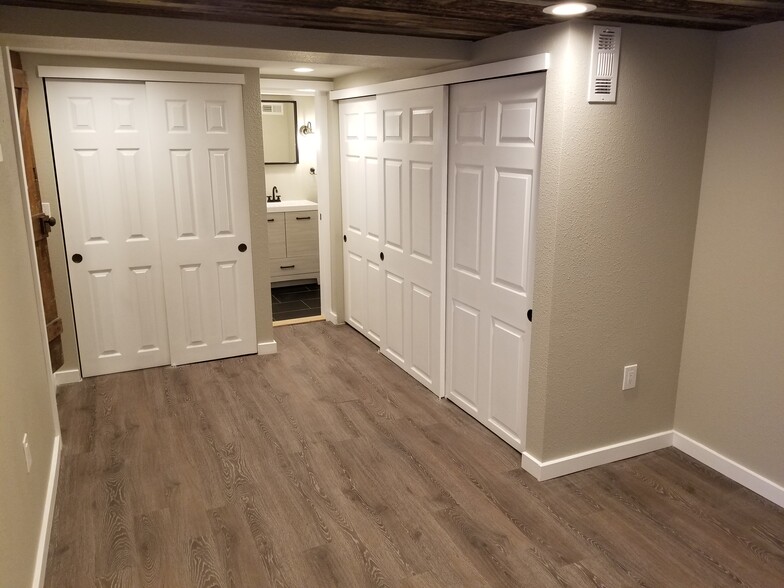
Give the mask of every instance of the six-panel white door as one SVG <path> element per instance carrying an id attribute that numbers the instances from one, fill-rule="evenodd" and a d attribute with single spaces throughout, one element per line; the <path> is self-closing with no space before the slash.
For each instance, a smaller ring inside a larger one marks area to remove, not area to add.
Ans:
<path id="1" fill-rule="evenodd" d="M 241 87 L 236 85 L 198 84 L 152 82 L 147 84 L 155 191 L 160 223 L 161 245 L 172 363 L 176 365 L 257 352 L 248 206 L 248 188 Z"/>
<path id="2" fill-rule="evenodd" d="M 339 104 L 341 143 L 342 205 L 344 236 L 344 287 L 346 322 L 376 344 L 380 345 L 385 321 L 383 295 L 383 283 L 379 256 L 382 213 L 379 196 L 378 149 L 378 130 L 375 97 L 343 101 Z"/>
<path id="3" fill-rule="evenodd" d="M 544 73 L 455 85 L 450 92 L 447 287 L 447 349 L 446 396 L 518 450 L 524 451 L 530 350 L 530 323 L 527 314 L 531 309 L 534 269 L 534 218 L 540 164 L 544 85 Z"/>
<path id="4" fill-rule="evenodd" d="M 157 223 L 148 143 L 147 104 L 144 84 L 77 81 L 47 81 L 46 87 L 63 225 L 83 376 L 90 376 L 168 364 L 170 360 Z"/>
<path id="5" fill-rule="evenodd" d="M 436 394 L 443 397 L 444 319 L 443 311 L 446 204 L 444 197 L 446 177 L 447 87 L 442 86 L 376 96 L 379 130 L 378 155 L 380 168 L 379 183 L 382 204 L 380 230 L 381 250 L 379 256 L 383 279 L 383 308 L 385 321 L 380 344 L 381 352 Z"/>

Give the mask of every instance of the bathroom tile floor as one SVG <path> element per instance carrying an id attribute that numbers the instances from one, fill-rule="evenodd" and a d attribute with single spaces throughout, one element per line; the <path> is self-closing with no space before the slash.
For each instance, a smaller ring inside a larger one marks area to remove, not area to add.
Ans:
<path id="1" fill-rule="evenodd" d="M 299 285 L 276 287 L 272 287 L 272 305 L 273 321 L 277 321 L 314 316 L 319 316 L 321 312 L 320 303 L 320 286 L 316 284 Z"/>

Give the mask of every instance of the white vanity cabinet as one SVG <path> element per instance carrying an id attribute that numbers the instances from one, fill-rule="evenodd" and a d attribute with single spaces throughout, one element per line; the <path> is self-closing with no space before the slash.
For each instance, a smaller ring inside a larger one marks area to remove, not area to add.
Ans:
<path id="1" fill-rule="evenodd" d="M 302 200 L 267 203 L 267 216 L 271 282 L 277 282 L 291 280 L 311 279 L 319 277 L 318 234 L 318 212 L 316 203 Z"/>

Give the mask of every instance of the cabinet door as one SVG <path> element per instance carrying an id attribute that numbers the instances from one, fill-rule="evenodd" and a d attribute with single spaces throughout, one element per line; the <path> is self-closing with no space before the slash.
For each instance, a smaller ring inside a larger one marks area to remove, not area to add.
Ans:
<path id="1" fill-rule="evenodd" d="M 286 257 L 318 256 L 318 227 L 317 220 L 318 212 L 314 210 L 312 211 L 290 212 L 285 212 L 286 236 Z"/>
<path id="2" fill-rule="evenodd" d="M 156 201 L 159 209 L 163 264 L 172 361 L 176 365 L 257 352 L 250 238 L 247 173 L 241 87 L 237 85 L 170 83 L 147 83 Z"/>
<path id="3" fill-rule="evenodd" d="M 267 218 L 268 245 L 269 249 L 269 256 L 271 259 L 286 258 L 286 238 L 285 217 L 284 213 L 268 213 Z"/>

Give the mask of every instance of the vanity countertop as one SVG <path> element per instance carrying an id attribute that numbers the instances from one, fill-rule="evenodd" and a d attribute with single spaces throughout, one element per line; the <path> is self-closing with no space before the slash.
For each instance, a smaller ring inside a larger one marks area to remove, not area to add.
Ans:
<path id="1" fill-rule="evenodd" d="M 309 211 L 318 209 L 318 203 L 307 200 L 284 200 L 280 202 L 267 202 L 267 212 L 271 213 L 274 212 L 288 212 Z"/>

